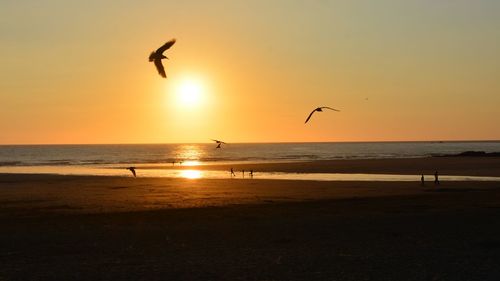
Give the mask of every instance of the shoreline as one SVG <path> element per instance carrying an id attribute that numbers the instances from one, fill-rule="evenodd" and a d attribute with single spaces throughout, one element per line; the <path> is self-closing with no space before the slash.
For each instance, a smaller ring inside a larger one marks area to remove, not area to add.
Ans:
<path id="1" fill-rule="evenodd" d="M 300 161 L 287 162 L 245 163 L 222 164 L 214 163 L 197 165 L 187 164 L 180 165 L 160 164 L 135 164 L 92 165 L 28 166 L 6 166 L 0 167 L 0 174 L 36 174 L 38 170 L 45 174 L 65 174 L 58 171 L 66 169 L 81 170 L 80 175 L 106 175 L 105 171 L 116 171 L 134 165 L 138 171 L 142 170 L 157 171 L 187 170 L 229 172 L 232 167 L 235 172 L 252 170 L 256 173 L 263 172 L 267 173 L 322 174 L 376 174 L 399 175 L 433 175 L 436 170 L 440 175 L 459 176 L 469 176 L 500 177 L 500 157 L 461 157 L 453 156 L 451 157 L 396 158 L 376 159 L 354 159 L 332 160 Z M 94 172 L 100 169 L 102 174 Z M 128 173 L 122 173 L 122 177 Z M 111 173 L 108 175 L 119 175 Z"/>
<path id="2" fill-rule="evenodd" d="M 314 161 L 292 162 L 241 164 L 218 164 L 193 166 L 177 165 L 151 166 L 145 165 L 137 166 L 141 169 L 187 169 L 228 171 L 232 168 L 236 171 L 244 170 L 248 171 L 253 170 L 257 172 L 274 172 L 297 173 L 348 173 L 352 174 L 356 173 L 375 174 L 393 174 L 418 175 L 422 174 L 431 175 L 436 171 L 443 175 L 485 176 L 500 177 L 500 157 L 477 158 L 475 157 L 457 157 L 438 157 L 404 158 L 368 159 L 319 160 Z"/>

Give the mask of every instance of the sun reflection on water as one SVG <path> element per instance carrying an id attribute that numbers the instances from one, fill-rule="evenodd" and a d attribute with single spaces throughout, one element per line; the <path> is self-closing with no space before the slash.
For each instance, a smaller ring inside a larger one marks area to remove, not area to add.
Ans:
<path id="1" fill-rule="evenodd" d="M 175 151 L 174 150 L 175 157 L 178 161 L 182 161 L 182 165 L 187 166 L 195 166 L 200 165 L 199 159 L 203 157 L 204 153 L 202 149 L 199 145 L 194 145 L 188 144 L 190 145 L 179 145 Z"/>
<path id="2" fill-rule="evenodd" d="M 202 172 L 198 170 L 184 170 L 180 172 L 181 177 L 189 179 L 197 179 L 202 177 Z"/>

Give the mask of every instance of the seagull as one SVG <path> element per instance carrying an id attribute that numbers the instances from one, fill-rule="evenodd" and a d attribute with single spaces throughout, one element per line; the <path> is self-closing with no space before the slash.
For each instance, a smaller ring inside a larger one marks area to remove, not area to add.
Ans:
<path id="1" fill-rule="evenodd" d="M 149 59 L 150 62 L 154 61 L 154 63 L 157 69 L 159 74 L 164 78 L 166 78 L 166 74 L 163 66 L 161 60 L 165 58 L 167 59 L 169 58 L 162 54 L 164 52 L 172 46 L 176 41 L 176 39 L 171 39 L 171 40 L 167 42 L 162 46 L 155 51 L 154 51 L 150 54 Z"/>
<path id="2" fill-rule="evenodd" d="M 305 123 L 307 123 L 313 114 L 313 113 L 317 111 L 318 112 L 323 112 L 323 109 L 329 109 L 335 111 L 341 111 L 330 107 L 319 107 L 315 109 L 309 114 L 309 115 L 306 120 Z"/>
<path id="3" fill-rule="evenodd" d="M 217 143 L 217 147 L 215 148 L 221 148 L 222 143 L 223 144 L 227 144 L 225 142 L 218 140 L 214 139 L 210 139 L 213 141 L 216 143 Z"/>
<path id="4" fill-rule="evenodd" d="M 134 177 L 136 177 L 136 174 L 135 169 L 137 168 L 133 167 L 130 167 L 126 168 L 126 169 L 131 171 Z"/>

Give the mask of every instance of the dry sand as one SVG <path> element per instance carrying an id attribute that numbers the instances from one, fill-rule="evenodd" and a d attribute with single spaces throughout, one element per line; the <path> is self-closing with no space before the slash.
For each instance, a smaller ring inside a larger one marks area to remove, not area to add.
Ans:
<path id="1" fill-rule="evenodd" d="M 444 182 L 438 187 L 428 183 L 424 188 L 417 182 L 330 182 L 263 180 L 204 180 L 36 175 L 0 175 L 0 280 L 500 280 L 500 182 Z M 472 169 L 477 175 L 498 176 L 497 162 L 488 160 Z M 458 163 L 455 168 L 462 175 L 472 171 L 467 165 Z M 402 165 L 395 165 L 399 172 Z"/>

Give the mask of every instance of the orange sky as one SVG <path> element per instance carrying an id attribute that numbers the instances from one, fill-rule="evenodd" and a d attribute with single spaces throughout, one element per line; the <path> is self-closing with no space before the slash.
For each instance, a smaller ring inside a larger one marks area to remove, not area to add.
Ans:
<path id="1" fill-rule="evenodd" d="M 161 143 L 208 142 L 211 137 L 233 142 L 357 141 L 430 140 L 499 140 L 500 101 L 500 2 L 483 0 L 479 1 L 269 1 L 182 1 L 54 1 L 4 1 L 0 3 L 0 50 L 3 55 L 0 65 L 0 144 L 59 143 Z M 168 52 L 165 64 L 168 79 L 162 79 L 147 58 L 152 51 L 174 36 L 178 41 Z M 187 104 L 180 97 L 185 82 L 199 88 L 199 99 Z M 304 121 L 311 110 L 318 106 L 331 106 L 342 111 L 318 113 L 304 126 Z"/>

